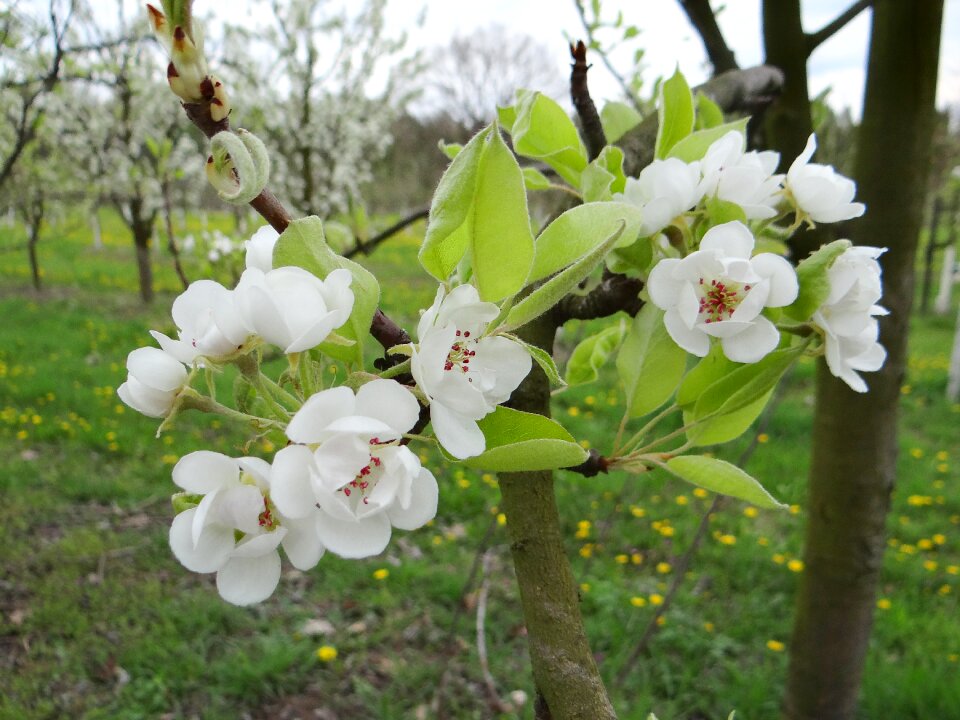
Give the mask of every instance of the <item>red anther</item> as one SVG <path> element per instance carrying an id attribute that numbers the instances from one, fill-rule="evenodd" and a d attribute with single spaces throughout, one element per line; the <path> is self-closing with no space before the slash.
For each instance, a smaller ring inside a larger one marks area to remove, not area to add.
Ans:
<path id="1" fill-rule="evenodd" d="M 345 487 L 343 489 L 345 496 L 349 497 L 351 494 L 351 492 L 349 488 Z"/>
<path id="2" fill-rule="evenodd" d="M 469 331 L 465 331 L 463 335 L 465 338 L 469 338 L 470 337 L 470 333 Z"/>
<path id="3" fill-rule="evenodd" d="M 461 336 L 461 332 L 460 330 L 456 330 L 456 336 L 459 337 Z"/>

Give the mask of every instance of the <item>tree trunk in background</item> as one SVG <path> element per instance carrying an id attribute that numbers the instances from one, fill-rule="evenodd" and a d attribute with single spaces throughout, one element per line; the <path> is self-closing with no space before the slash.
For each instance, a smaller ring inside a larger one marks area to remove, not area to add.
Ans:
<path id="1" fill-rule="evenodd" d="M 806 36 L 801 23 L 801 0 L 763 0 L 762 19 L 766 64 L 776 66 L 784 72 L 785 80 L 781 94 L 765 112 L 763 128 L 766 146 L 781 154 L 780 171 L 785 173 L 791 162 L 803 151 L 809 136 L 813 131 L 807 72 L 808 49 Z M 789 241 L 795 263 L 830 240 L 827 229 L 817 228 L 812 230 L 802 228 Z"/>
<path id="2" fill-rule="evenodd" d="M 499 484 L 511 542 L 511 549 L 527 632 L 532 668 L 538 695 L 535 712 L 537 720 L 614 720 L 616 716 L 608 697 L 588 643 L 579 606 L 578 589 L 567 558 L 554 491 L 553 473 L 548 472 L 500 473 Z M 550 392 L 548 380 L 540 368 L 536 365 L 512 396 L 509 405 L 516 409 L 549 416 Z M 552 353 L 556 327 L 547 314 L 531 322 L 517 333 L 526 341 Z"/>
<path id="3" fill-rule="evenodd" d="M 37 250 L 44 213 L 44 203 L 42 199 L 34 201 L 31 206 L 31 210 L 29 218 L 29 234 L 27 246 L 33 286 L 37 293 L 42 289 L 40 271 Z"/>
<path id="4" fill-rule="evenodd" d="M 914 259 L 923 216 L 925 182 L 931 139 L 943 0 L 877 0 L 874 11 L 865 102 L 856 167 L 858 199 L 866 203 L 869 212 L 854 224 L 854 242 L 890 248 L 882 258 L 885 291 L 883 303 L 892 314 L 881 321 L 881 341 L 890 353 L 882 371 L 868 375 L 869 394 L 856 394 L 829 373 L 822 361 L 819 367 L 804 560 L 806 567 L 799 590 L 784 711 L 789 720 L 849 720 L 854 717 L 872 620 L 884 546 L 884 529 L 895 473 L 899 392 L 905 371 L 907 334 L 914 287 Z"/>

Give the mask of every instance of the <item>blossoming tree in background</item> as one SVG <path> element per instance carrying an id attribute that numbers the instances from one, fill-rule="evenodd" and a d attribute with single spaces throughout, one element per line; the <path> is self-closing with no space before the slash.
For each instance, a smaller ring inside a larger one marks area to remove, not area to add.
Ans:
<path id="1" fill-rule="evenodd" d="M 659 469 L 687 482 L 771 509 L 783 507 L 748 473 L 701 450 L 742 436 L 763 410 L 784 374 L 800 357 L 825 355 L 831 372 L 860 393 L 867 389 L 861 373 L 879 369 L 886 355 L 877 340 L 880 291 L 879 250 L 835 240 L 794 267 L 781 253 L 784 241 L 800 226 L 851 219 L 864 213 L 851 181 L 812 161 L 814 138 L 785 175 L 776 175 L 777 154 L 746 151 L 745 120 L 725 123 L 721 109 L 705 95 L 694 95 L 679 72 L 662 85 L 653 161 L 634 178 L 624 174 L 624 152 L 593 137 L 588 147 L 562 108 L 539 92 L 523 91 L 463 147 L 447 147 L 452 160 L 435 193 L 419 262 L 439 284 L 434 304 L 423 311 L 414 340 L 379 310 L 380 282 L 368 271 L 330 249 L 319 217 L 293 219 L 267 189 L 270 152 L 251 132 L 229 130 L 232 103 L 223 84 L 209 73 L 189 0 L 165 0 L 162 11 L 149 7 L 153 27 L 171 56 L 167 76 L 191 120 L 212 140 L 206 166 L 212 184 L 227 202 L 253 205 L 271 225 L 249 242 L 245 270 L 233 290 L 206 279 L 193 284 L 172 305 L 177 338 L 153 333 L 160 346 L 133 350 L 119 397 L 146 415 L 163 419 L 159 433 L 189 409 L 229 416 L 282 447 L 272 458 L 230 457 L 213 450 L 190 453 L 175 466 L 171 548 L 185 568 L 213 574 L 223 599 L 241 606 L 262 601 L 276 590 L 281 574 L 280 549 L 300 571 L 313 568 L 327 551 L 345 558 L 373 557 L 386 549 L 395 530 L 414 531 L 435 517 L 443 484 L 408 445 L 438 445 L 449 459 L 497 473 L 529 638 L 540 718 L 614 718 L 586 639 L 554 501 L 552 471 L 643 473 Z M 627 408 L 618 429 L 589 443 L 606 451 L 590 451 L 549 415 L 550 387 L 589 380 L 613 356 Z M 605 318 L 609 324 L 576 347 L 562 375 L 551 354 L 555 333 L 568 319 Z M 535 233 L 526 194 L 560 185 L 580 201 Z M 239 368 L 232 407 L 216 399 L 210 378 L 229 364 Z M 370 364 L 363 344 L 371 333 L 385 354 Z M 266 352 L 287 356 L 282 371 L 266 372 Z M 537 162 L 553 176 L 519 164 L 517 156 Z"/>

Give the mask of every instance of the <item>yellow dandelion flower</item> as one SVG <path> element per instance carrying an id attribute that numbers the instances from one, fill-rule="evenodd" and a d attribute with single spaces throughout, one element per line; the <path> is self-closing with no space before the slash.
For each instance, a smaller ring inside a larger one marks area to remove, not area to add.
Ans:
<path id="1" fill-rule="evenodd" d="M 804 564 L 802 560 L 796 559 L 792 559 L 787 563 L 787 567 L 791 572 L 798 573 L 802 572 L 804 569 Z"/>
<path id="2" fill-rule="evenodd" d="M 757 442 L 763 444 L 769 442 L 769 435 L 766 433 L 760 433 L 757 437 Z"/>
<path id="3" fill-rule="evenodd" d="M 688 505 L 689 499 L 685 495 L 680 495 L 675 498 L 676 504 L 683 506 Z"/>
<path id="4" fill-rule="evenodd" d="M 767 539 L 765 536 L 761 536 L 757 538 L 757 544 L 764 547 L 768 546 L 769 542 L 768 537 Z"/>
<path id="5" fill-rule="evenodd" d="M 507 521 L 506 515 L 503 513 L 498 513 L 496 517 L 497 524 L 501 526 L 505 526 Z"/>
<path id="6" fill-rule="evenodd" d="M 941 545 L 945 544 L 946 540 L 945 534 L 938 533 L 933 535 L 931 539 L 932 539 L 933 543 L 937 545 Z"/>
<path id="7" fill-rule="evenodd" d="M 772 639 L 767 641 L 766 646 L 768 649 L 774 652 L 783 652 L 785 649 L 785 643 Z"/>
<path id="8" fill-rule="evenodd" d="M 950 585 L 944 584 L 937 591 L 940 596 L 945 596 L 951 593 L 952 589 Z"/>
<path id="9" fill-rule="evenodd" d="M 663 596 L 657 593 L 654 593 L 649 596 L 649 600 L 651 605 L 658 606 L 662 604 L 664 600 Z"/>
<path id="10" fill-rule="evenodd" d="M 747 506 L 749 507 L 744 508 L 743 512 L 744 516 L 752 519 L 758 516 L 759 512 L 756 507 L 751 506 Z"/>
<path id="11" fill-rule="evenodd" d="M 635 517 L 640 518 L 645 517 L 646 513 L 644 509 L 634 505 L 630 505 L 630 510 L 631 514 Z"/>
<path id="12" fill-rule="evenodd" d="M 615 556 L 615 562 L 619 564 L 626 564 L 630 561 L 628 555 L 624 554 L 619 554 Z"/>
<path id="13" fill-rule="evenodd" d="M 713 623 L 708 621 L 703 623 L 703 627 L 705 631 L 709 633 L 713 633 L 715 631 L 715 627 Z"/>
<path id="14" fill-rule="evenodd" d="M 587 544 L 583 545 L 579 550 L 580 557 L 586 558 L 590 558 L 593 553 L 593 548 L 592 544 Z"/>
<path id="15" fill-rule="evenodd" d="M 661 574 L 666 574 L 672 571 L 672 567 L 669 563 L 661 561 L 656 566 L 656 571 Z"/>
<path id="16" fill-rule="evenodd" d="M 630 598 L 630 603 L 635 607 L 642 607 L 646 606 L 647 602 L 646 598 L 639 596 L 634 596 Z"/>
<path id="17" fill-rule="evenodd" d="M 736 544 L 737 539 L 734 535 L 728 534 L 720 534 L 717 538 L 720 543 L 724 545 L 731 546 Z"/>
<path id="18" fill-rule="evenodd" d="M 773 563 L 774 562 L 777 564 L 782 564 L 787 561 L 783 554 L 777 553 L 772 556 Z"/>
<path id="19" fill-rule="evenodd" d="M 379 568 L 373 572 L 372 577 L 376 580 L 381 581 L 386 579 L 389 575 L 388 569 L 384 568 Z"/>
<path id="20" fill-rule="evenodd" d="M 694 496 L 700 499 L 704 499 L 709 495 L 708 491 L 702 488 L 696 488 L 692 491 Z"/>
<path id="21" fill-rule="evenodd" d="M 589 593 L 591 589 L 591 587 L 590 583 L 588 583 L 584 582 L 579 585 L 580 591 L 583 593 Z"/>
<path id="22" fill-rule="evenodd" d="M 915 447 L 911 448 L 909 452 L 911 456 L 916 459 L 920 459 L 924 456 L 924 452 L 921 448 Z"/>
<path id="23" fill-rule="evenodd" d="M 889 610 L 892 605 L 891 600 L 887 598 L 881 598 L 876 601 L 876 608 L 883 610 Z"/>
<path id="24" fill-rule="evenodd" d="M 580 415 L 580 409 L 576 406 L 572 406 L 567 409 L 568 416 L 575 417 Z"/>
<path id="25" fill-rule="evenodd" d="M 956 575 L 960 574 L 960 566 L 954 565 L 950 565 L 945 568 L 947 573 L 952 575 Z"/>
<path id="26" fill-rule="evenodd" d="M 948 451 L 941 450 L 937 452 L 935 456 L 937 460 L 942 462 L 948 460 L 949 456 Z"/>
<path id="27" fill-rule="evenodd" d="M 639 552 L 635 552 L 631 554 L 630 559 L 632 564 L 637 565 L 641 564 L 644 560 L 644 556 Z"/>
<path id="28" fill-rule="evenodd" d="M 331 662 L 337 658 L 338 653 L 336 647 L 325 645 L 317 649 L 316 654 L 317 658 L 322 662 Z"/>

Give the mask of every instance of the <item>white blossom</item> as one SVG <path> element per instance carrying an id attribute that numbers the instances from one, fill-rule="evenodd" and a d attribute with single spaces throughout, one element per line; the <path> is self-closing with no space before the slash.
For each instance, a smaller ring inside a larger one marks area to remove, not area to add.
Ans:
<path id="1" fill-rule="evenodd" d="M 624 193 L 615 193 L 613 199 L 633 204 L 642 210 L 640 235 L 644 237 L 652 235 L 660 231 L 680 215 L 696 206 L 704 194 L 699 162 L 686 163 L 676 158 L 670 158 L 663 160 L 655 160 L 642 170 L 638 178 L 627 178 Z"/>
<path id="2" fill-rule="evenodd" d="M 216 572 L 217 589 L 224 600 L 237 605 L 246 605 L 263 601 L 270 596 L 278 584 L 281 568 L 278 546 L 282 546 L 291 562 L 297 569 L 308 570 L 316 565 L 324 551 L 317 532 L 318 511 L 293 520 L 279 512 L 271 499 L 269 482 L 270 464 L 261 459 L 249 457 L 234 459 L 216 452 L 198 451 L 182 457 L 173 470 L 173 481 L 188 493 L 203 496 L 198 505 L 180 513 L 175 517 L 169 533 L 170 546 L 175 556 L 187 569 L 200 573 Z"/>
<path id="3" fill-rule="evenodd" d="M 771 321 L 760 314 L 765 307 L 781 307 L 791 304 L 798 295 L 798 283 L 795 269 L 783 258 L 768 252 L 751 257 L 755 239 L 746 226 L 736 220 L 710 229 L 703 237 L 699 249 L 682 259 L 663 258 L 652 270 L 647 283 L 651 301 L 665 311 L 664 320 L 666 329 L 677 344 L 692 354 L 702 357 L 709 353 L 710 337 L 719 338 L 726 356 L 736 362 L 756 362 L 774 349 L 779 342 L 779 333 Z"/>
<path id="4" fill-rule="evenodd" d="M 330 551 L 347 558 L 360 558 L 380 554 L 388 544 L 394 527 L 408 531 L 420 527 L 436 515 L 439 489 L 433 475 L 421 466 L 417 456 L 397 441 L 418 421 L 420 406 L 412 393 L 394 380 L 378 379 L 364 385 L 355 393 L 341 385 L 312 395 L 291 420 L 286 433 L 294 443 L 276 454 L 272 472 L 273 499 L 280 511 L 293 519 L 308 516 L 319 506 L 321 515 L 317 525 L 320 539 Z"/>
<path id="5" fill-rule="evenodd" d="M 446 295 L 444 286 L 439 287 L 434 304 L 422 314 L 418 327 L 419 345 L 414 348 L 411 365 L 411 371 L 419 387 L 429 399 L 432 426 L 438 440 L 445 449 L 457 458 L 465 458 L 481 454 L 485 448 L 485 439 L 476 421 L 494 410 L 497 405 L 507 400 L 531 369 L 531 358 L 521 345 L 505 337 L 482 337 L 487 325 L 500 311 L 494 303 L 480 302 L 477 289 L 470 285 L 461 285 Z"/>
<path id="6" fill-rule="evenodd" d="M 777 216 L 776 207 L 780 199 L 782 175 L 775 174 L 780 155 L 774 151 L 755 152 L 744 152 L 744 137 L 741 132 L 731 131 L 712 144 L 702 160 L 701 167 L 706 194 L 739 205 L 748 219 L 768 219 Z"/>
<path id="7" fill-rule="evenodd" d="M 867 246 L 853 246 L 838 257 L 828 271 L 830 290 L 828 297 L 813 316 L 813 321 L 824 330 L 825 356 L 830 372 L 858 392 L 867 392 L 867 386 L 857 371 L 873 372 L 880 369 L 885 361 L 887 352 L 878 341 L 879 328 L 876 317 L 888 314 L 886 309 L 877 304 L 882 295 L 881 269 L 877 259 L 887 249 Z"/>
<path id="8" fill-rule="evenodd" d="M 800 212 L 806 215 L 815 222 L 828 223 L 843 221 L 861 216 L 865 211 L 865 205 L 858 202 L 852 202 L 856 189 L 855 182 L 837 173 L 833 167 L 809 162 L 817 146 L 815 136 L 811 134 L 803 151 L 790 166 L 786 179 L 786 188 Z"/>
<path id="9" fill-rule="evenodd" d="M 199 357 L 221 359 L 236 353 L 250 334 L 243 322 L 235 305 L 233 292 L 212 280 L 201 280 L 193 283 L 173 302 L 172 317 L 178 329 L 178 339 L 174 340 L 157 331 L 151 331 L 151 335 L 158 341 L 162 349 L 183 363 L 190 365 Z"/>
<path id="10" fill-rule="evenodd" d="M 266 273 L 273 269 L 273 251 L 279 238 L 277 231 L 269 225 L 264 225 L 257 230 L 251 238 L 244 243 L 246 251 L 245 258 L 246 268 L 256 268 Z"/>
<path id="11" fill-rule="evenodd" d="M 247 329 L 289 353 L 299 352 L 316 346 L 323 342 L 331 332 L 346 322 L 353 308 L 354 296 L 349 286 L 352 278 L 348 270 L 342 268 L 331 271 L 324 281 L 300 267 L 283 267 L 264 272 L 257 268 L 249 268 L 243 273 L 235 291 L 237 307 Z"/>
<path id="12" fill-rule="evenodd" d="M 128 372 L 127 380 L 116 391 L 123 402 L 144 415 L 157 418 L 164 417 L 171 411 L 177 396 L 187 380 L 188 374 L 183 364 L 176 358 L 163 350 L 151 347 L 141 347 L 129 353 L 126 365 Z"/>

